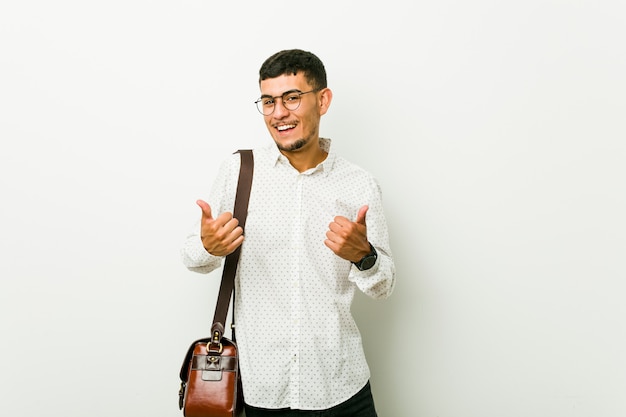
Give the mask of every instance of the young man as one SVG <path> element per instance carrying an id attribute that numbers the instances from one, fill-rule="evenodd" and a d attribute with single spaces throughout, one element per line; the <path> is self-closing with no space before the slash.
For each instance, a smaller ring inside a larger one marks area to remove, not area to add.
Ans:
<path id="1" fill-rule="evenodd" d="M 236 279 L 236 319 L 240 364 L 247 417 L 266 416 L 319 416 L 322 409 L 326 416 L 376 417 L 376 413 L 369 385 L 369 370 L 363 351 L 361 339 L 350 309 L 356 288 L 375 299 L 389 297 L 395 283 L 395 269 L 391 254 L 379 186 L 371 175 L 332 152 L 330 139 L 319 138 L 320 118 L 328 111 L 332 98 L 323 64 L 314 54 L 300 50 L 284 50 L 268 58 L 260 69 L 260 97 L 256 102 L 274 143 L 254 151 L 255 165 L 245 234 L 232 214 L 240 162 L 238 154 L 231 156 L 222 165 L 207 201 L 197 201 L 202 211 L 200 226 L 187 238 L 182 254 L 184 264 L 192 271 L 207 273 L 219 267 L 224 257 L 243 244 Z"/>

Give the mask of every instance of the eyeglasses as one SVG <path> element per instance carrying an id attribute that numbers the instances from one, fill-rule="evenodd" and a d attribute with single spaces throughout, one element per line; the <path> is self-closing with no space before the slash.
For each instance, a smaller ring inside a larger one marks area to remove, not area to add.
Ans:
<path id="1" fill-rule="evenodd" d="M 269 116 L 274 112 L 275 108 L 276 99 L 280 98 L 285 108 L 291 111 L 297 110 L 301 103 L 301 97 L 302 95 L 321 90 L 319 88 L 304 92 L 296 90 L 287 91 L 280 96 L 270 97 L 272 96 L 263 96 L 255 101 L 258 111 L 265 116 Z"/>

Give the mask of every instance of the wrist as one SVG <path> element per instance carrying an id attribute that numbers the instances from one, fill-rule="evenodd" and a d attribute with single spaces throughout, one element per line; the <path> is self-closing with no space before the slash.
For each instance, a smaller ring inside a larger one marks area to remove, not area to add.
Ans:
<path id="1" fill-rule="evenodd" d="M 371 243 L 369 243 L 370 251 L 366 254 L 358 261 L 353 263 L 360 271 L 364 271 L 369 269 L 373 267 L 377 260 L 377 252 Z"/>

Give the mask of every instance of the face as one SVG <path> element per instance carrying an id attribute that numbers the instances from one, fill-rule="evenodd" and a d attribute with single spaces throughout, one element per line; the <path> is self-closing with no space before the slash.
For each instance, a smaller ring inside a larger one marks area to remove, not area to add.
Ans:
<path id="1" fill-rule="evenodd" d="M 275 99 L 275 106 L 272 114 L 264 117 L 265 123 L 273 139 L 281 152 L 286 153 L 305 152 L 309 150 L 317 150 L 319 138 L 319 126 L 321 116 L 326 113 L 332 96 L 329 88 L 305 94 L 300 97 L 300 106 L 295 110 L 287 109 L 280 98 Z M 282 75 L 278 77 L 264 80 L 260 82 L 261 95 L 271 97 L 282 96 L 285 92 L 292 91 L 306 92 L 313 89 L 301 72 L 295 75 Z"/>

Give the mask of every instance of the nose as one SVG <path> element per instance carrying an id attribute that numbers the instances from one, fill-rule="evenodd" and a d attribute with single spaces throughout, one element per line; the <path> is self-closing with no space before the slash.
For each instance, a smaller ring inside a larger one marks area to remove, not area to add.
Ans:
<path id="1" fill-rule="evenodd" d="M 289 114 L 290 111 L 286 108 L 282 100 L 279 99 L 275 101 L 275 105 L 273 114 L 273 117 L 278 118 L 282 118 Z"/>

